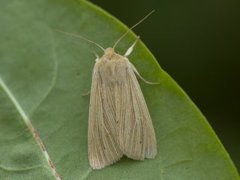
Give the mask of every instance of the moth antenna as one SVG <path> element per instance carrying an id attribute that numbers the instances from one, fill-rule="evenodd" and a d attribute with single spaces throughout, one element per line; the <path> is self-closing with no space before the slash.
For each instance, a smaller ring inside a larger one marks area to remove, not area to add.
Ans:
<path id="1" fill-rule="evenodd" d="M 121 36 L 120 37 L 115 43 L 113 47 L 114 50 L 115 48 L 120 41 L 134 28 L 144 21 L 145 20 L 153 13 L 156 11 L 154 10 L 153 10 L 149 13 L 138 22 L 130 28 Z"/>
<path id="2" fill-rule="evenodd" d="M 98 47 L 102 50 L 105 51 L 105 50 L 102 46 L 97 43 L 82 36 L 76 34 L 63 31 L 62 30 L 54 29 L 55 30 L 66 35 L 78 38 L 82 39 L 97 46 Z"/>

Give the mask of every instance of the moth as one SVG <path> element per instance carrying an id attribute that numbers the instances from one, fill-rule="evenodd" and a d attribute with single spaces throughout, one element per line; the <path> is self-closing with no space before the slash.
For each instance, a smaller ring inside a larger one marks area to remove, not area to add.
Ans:
<path id="1" fill-rule="evenodd" d="M 135 74 L 139 75 L 136 69 L 126 56 L 131 49 L 123 56 L 116 53 L 113 48 L 107 48 L 101 58 L 97 58 L 93 71 L 91 92 L 89 113 L 88 142 L 88 152 L 90 165 L 94 169 L 100 169 L 117 161 L 124 155 L 135 160 L 144 160 L 144 158 L 155 158 L 157 151 L 155 134 L 152 122 L 146 103 Z"/>
<path id="2" fill-rule="evenodd" d="M 156 84 L 147 81 L 140 75 L 134 65 L 129 61 L 128 57 L 133 50 L 139 38 L 129 48 L 123 56 L 115 52 L 115 47 L 128 32 L 148 17 L 153 11 L 133 26 L 118 39 L 112 48 L 108 48 L 104 49 L 102 46 L 81 36 L 76 36 L 96 45 L 104 51 L 104 53 L 101 57 L 97 57 L 92 74 L 92 82 L 90 94 L 90 100 L 88 126 L 88 154 L 90 166 L 94 169 L 101 169 L 116 162 L 124 155 L 135 160 L 143 160 L 146 158 L 154 158 L 157 153 L 157 146 L 154 128 L 152 122 L 144 97 L 137 79 L 136 75 L 149 84 Z M 74 34 L 66 33 L 72 35 Z"/>
<path id="3" fill-rule="evenodd" d="M 115 52 L 114 48 L 120 40 L 115 43 L 114 47 L 105 49 L 102 57 L 97 57 L 92 76 L 92 83 L 90 97 L 89 117 L 88 124 L 88 153 L 90 165 L 93 169 L 100 169 L 117 161 L 124 155 L 135 160 L 143 160 L 146 158 L 153 158 L 156 156 L 157 152 L 156 138 L 152 122 L 144 97 L 138 82 L 136 75 L 143 79 L 138 72 L 134 65 L 129 61 L 128 57 L 132 52 L 137 40 L 133 44 L 126 52 L 123 56 Z"/>

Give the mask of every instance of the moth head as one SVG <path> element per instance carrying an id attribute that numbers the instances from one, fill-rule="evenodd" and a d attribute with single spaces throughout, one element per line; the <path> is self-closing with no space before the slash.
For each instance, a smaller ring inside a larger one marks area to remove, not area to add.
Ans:
<path id="1" fill-rule="evenodd" d="M 107 55 L 111 55 L 115 53 L 114 49 L 112 48 L 107 48 L 106 50 L 105 48 L 104 54 Z"/>
<path id="2" fill-rule="evenodd" d="M 106 59 L 111 60 L 116 56 L 116 54 L 113 48 L 106 48 L 104 51 L 104 55 L 103 55 Z"/>

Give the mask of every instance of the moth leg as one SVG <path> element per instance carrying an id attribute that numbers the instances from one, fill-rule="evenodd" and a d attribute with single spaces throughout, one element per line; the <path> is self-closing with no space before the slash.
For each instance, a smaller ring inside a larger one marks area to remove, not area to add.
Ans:
<path id="1" fill-rule="evenodd" d="M 96 58 L 95 61 L 97 62 L 99 60 L 99 56 L 94 50 L 93 53 L 94 54 Z"/>
<path id="2" fill-rule="evenodd" d="M 153 85 L 160 84 L 159 82 L 151 82 L 144 79 L 137 70 L 135 66 L 130 62 L 129 62 L 135 74 L 143 81 L 147 84 Z"/>
<path id="3" fill-rule="evenodd" d="M 124 55 L 124 57 L 126 57 L 130 55 L 134 48 L 136 44 L 140 38 L 140 36 L 138 36 L 136 40 L 134 42 L 128 49 Z"/>
<path id="4" fill-rule="evenodd" d="M 80 94 L 83 96 L 85 96 L 90 95 L 90 91 L 89 91 L 85 93 Z"/>
<path id="5" fill-rule="evenodd" d="M 130 62 L 129 62 L 133 70 L 138 77 L 146 83 L 149 84 L 154 85 L 155 84 L 159 84 L 159 82 L 151 82 L 144 79 L 137 70 L 134 65 Z M 140 39 L 140 36 L 138 36 L 134 43 L 130 46 L 124 55 L 124 57 L 126 57 L 130 55 L 139 39 Z"/>

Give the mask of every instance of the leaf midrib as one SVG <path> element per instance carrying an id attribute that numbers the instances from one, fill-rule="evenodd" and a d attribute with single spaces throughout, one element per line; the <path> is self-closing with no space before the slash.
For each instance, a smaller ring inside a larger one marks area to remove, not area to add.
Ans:
<path id="1" fill-rule="evenodd" d="M 2 87 L 3 91 L 6 93 L 8 97 L 11 101 L 17 110 L 17 111 L 22 118 L 25 124 L 30 131 L 33 137 L 33 138 L 37 143 L 38 144 L 41 151 L 48 165 L 49 170 L 50 169 L 56 180 L 61 180 L 61 179 L 59 175 L 56 170 L 55 166 L 52 161 L 43 143 L 43 142 L 40 137 L 36 130 L 32 124 L 29 117 L 27 115 L 16 98 L 8 87 L 7 85 L 1 77 L 0 75 L 0 87 Z"/>

